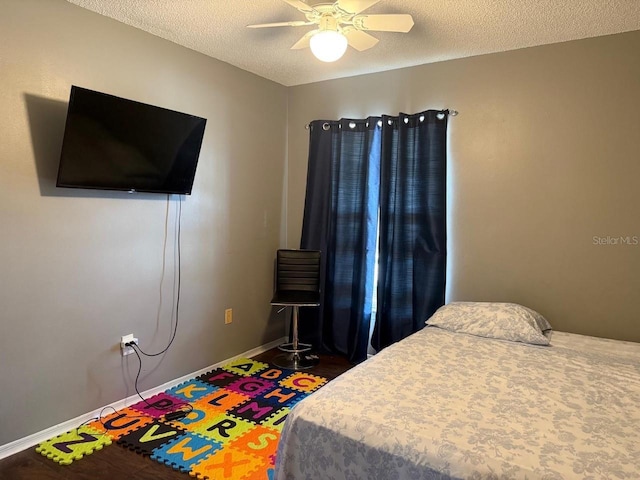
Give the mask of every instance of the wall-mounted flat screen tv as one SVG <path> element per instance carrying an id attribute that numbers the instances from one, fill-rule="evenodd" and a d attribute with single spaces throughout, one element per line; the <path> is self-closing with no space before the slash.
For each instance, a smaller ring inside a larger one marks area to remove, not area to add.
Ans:
<path id="1" fill-rule="evenodd" d="M 72 85 L 57 180 L 57 187 L 78 188 L 178 194 L 191 194 L 191 193 L 207 119 L 79 87 Z"/>

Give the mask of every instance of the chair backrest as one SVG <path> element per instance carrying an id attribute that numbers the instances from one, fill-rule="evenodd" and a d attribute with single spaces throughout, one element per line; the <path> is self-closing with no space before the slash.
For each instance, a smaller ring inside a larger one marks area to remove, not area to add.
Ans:
<path id="1" fill-rule="evenodd" d="M 300 291 L 319 292 L 320 288 L 320 258 L 321 252 L 316 250 L 301 250 L 281 249 L 277 251 L 276 270 L 276 291 Z"/>

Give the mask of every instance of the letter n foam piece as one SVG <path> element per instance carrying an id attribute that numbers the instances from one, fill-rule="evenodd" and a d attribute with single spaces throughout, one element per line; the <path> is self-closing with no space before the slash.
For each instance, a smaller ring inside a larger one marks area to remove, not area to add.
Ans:
<path id="1" fill-rule="evenodd" d="M 70 431 L 39 444 L 36 448 L 36 452 L 40 453 L 44 456 L 62 465 L 67 465 L 72 463 L 72 462 L 103 448 L 105 446 L 111 445 L 112 441 L 109 437 L 102 432 L 86 425 Z"/>

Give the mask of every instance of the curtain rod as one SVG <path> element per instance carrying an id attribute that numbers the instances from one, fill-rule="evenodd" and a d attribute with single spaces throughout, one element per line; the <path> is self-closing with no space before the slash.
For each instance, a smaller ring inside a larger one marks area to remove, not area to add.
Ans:
<path id="1" fill-rule="evenodd" d="M 445 110 L 442 110 L 442 112 L 448 111 L 449 116 L 456 116 L 460 113 L 457 110 L 449 109 Z M 308 130 L 310 127 L 310 123 L 306 123 L 308 124 L 305 124 L 304 128 Z"/>

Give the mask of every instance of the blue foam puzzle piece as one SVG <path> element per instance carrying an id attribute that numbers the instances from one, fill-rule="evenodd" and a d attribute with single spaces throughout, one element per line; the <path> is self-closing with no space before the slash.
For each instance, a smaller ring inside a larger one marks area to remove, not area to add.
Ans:
<path id="1" fill-rule="evenodd" d="M 187 434 L 173 440 L 154 450 L 151 456 L 152 459 L 185 473 L 190 471 L 191 467 L 214 453 L 222 447 L 220 443 L 197 434 L 189 432 Z"/>

